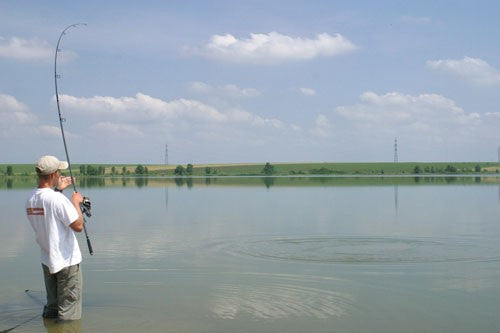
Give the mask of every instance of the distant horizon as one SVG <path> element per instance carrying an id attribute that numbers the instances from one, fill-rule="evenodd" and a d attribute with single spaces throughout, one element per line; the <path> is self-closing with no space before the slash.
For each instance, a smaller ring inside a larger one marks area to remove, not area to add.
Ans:
<path id="1" fill-rule="evenodd" d="M 319 161 L 312 160 L 308 161 L 304 160 L 291 161 L 293 160 L 283 161 L 264 160 L 260 161 L 235 161 L 219 162 L 215 161 L 211 162 L 205 162 L 201 161 L 197 162 L 188 161 L 182 162 L 170 162 L 166 165 L 200 164 L 215 164 L 213 165 L 222 164 L 264 164 L 268 162 L 271 163 L 287 164 L 308 163 L 418 163 L 472 163 L 476 162 L 485 163 L 500 163 L 500 161 L 491 159 L 493 160 L 407 160 L 400 160 L 396 162 L 389 160 L 375 160 L 371 161 L 363 160 L 345 160 L 341 161 L 327 160 Z M 167 163 L 161 162 L 153 162 L 143 161 L 139 162 L 135 161 L 121 162 L 123 161 L 109 162 L 94 161 L 86 162 L 81 162 L 70 160 L 71 164 L 128 164 L 137 164 L 164 165 Z M 35 164 L 38 158 L 44 155 L 51 155 L 53 154 L 41 154 L 31 162 L 27 162 L 11 161 L 7 162 L 0 160 L 0 165 L 13 164 Z M 67 161 L 66 156 L 54 155 L 60 160 Z"/>
<path id="2" fill-rule="evenodd" d="M 500 161 L 401 161 L 397 162 L 387 161 L 370 161 L 366 162 L 346 161 L 290 161 L 286 162 L 266 161 L 261 162 L 250 162 L 216 163 L 193 163 L 189 162 L 179 163 L 157 163 L 135 162 L 124 162 L 126 163 L 119 162 L 115 163 L 101 162 L 71 162 L 71 165 L 110 165 L 108 166 L 117 165 L 139 165 L 172 166 L 191 164 L 195 166 L 200 165 L 219 165 L 223 166 L 238 165 L 265 165 L 266 163 L 277 164 L 351 164 L 402 164 L 425 163 L 445 164 L 448 163 L 459 163 L 468 164 L 472 163 L 495 164 L 493 165 L 500 164 Z M 0 162 L 0 166 L 13 165 L 35 165 L 37 161 L 30 163 Z"/>

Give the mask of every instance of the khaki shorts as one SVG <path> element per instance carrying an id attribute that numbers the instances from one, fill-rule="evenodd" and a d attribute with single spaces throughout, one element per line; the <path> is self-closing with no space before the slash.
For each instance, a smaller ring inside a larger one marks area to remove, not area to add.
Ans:
<path id="1" fill-rule="evenodd" d="M 50 274 L 48 267 L 42 264 L 47 295 L 47 303 L 44 307 L 43 314 L 43 318 L 57 318 L 61 320 L 76 320 L 81 319 L 82 305 L 82 274 L 80 264 L 67 267 L 54 274 Z"/>

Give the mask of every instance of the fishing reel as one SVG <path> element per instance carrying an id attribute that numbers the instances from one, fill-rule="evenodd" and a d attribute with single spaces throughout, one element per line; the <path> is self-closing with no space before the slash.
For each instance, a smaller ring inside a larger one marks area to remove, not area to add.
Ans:
<path id="1" fill-rule="evenodd" d="M 83 214 L 84 214 L 88 217 L 91 217 L 91 203 L 89 198 L 84 196 L 82 202 L 80 202 L 80 208 Z"/>

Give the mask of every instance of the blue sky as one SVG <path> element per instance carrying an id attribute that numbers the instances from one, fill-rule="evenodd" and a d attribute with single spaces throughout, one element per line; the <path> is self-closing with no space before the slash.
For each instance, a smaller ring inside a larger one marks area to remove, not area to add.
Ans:
<path id="1" fill-rule="evenodd" d="M 394 138 L 398 138 L 399 161 L 496 161 L 500 137 L 500 48 L 498 44 L 500 3 L 493 1 L 435 1 L 70 1 L 0 1 L 0 163 L 32 163 L 42 154 L 64 155 L 55 102 L 53 63 L 55 46 L 60 33 L 68 25 L 82 21 L 88 25 L 70 29 L 62 41 L 58 71 L 61 76 L 59 90 L 71 160 L 76 163 L 163 163 L 167 143 L 170 164 L 201 163 L 316 161 L 393 161 Z"/>

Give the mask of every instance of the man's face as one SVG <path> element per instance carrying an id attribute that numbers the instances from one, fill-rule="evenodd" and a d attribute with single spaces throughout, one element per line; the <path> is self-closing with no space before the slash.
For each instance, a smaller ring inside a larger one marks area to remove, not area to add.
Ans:
<path id="1" fill-rule="evenodd" d="M 60 175 L 60 171 L 59 170 L 52 174 L 53 179 L 52 177 L 52 185 L 53 187 L 57 187 L 58 185 Z"/>

